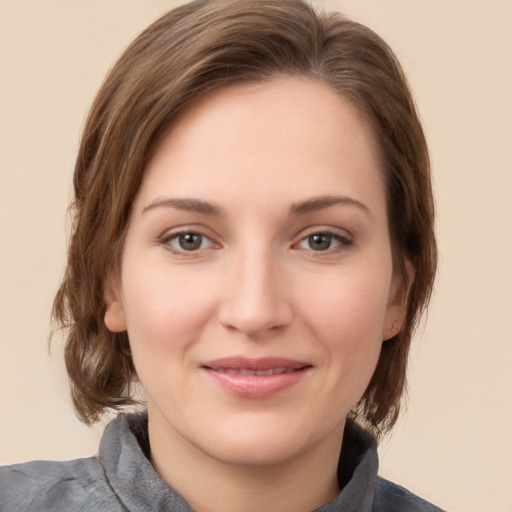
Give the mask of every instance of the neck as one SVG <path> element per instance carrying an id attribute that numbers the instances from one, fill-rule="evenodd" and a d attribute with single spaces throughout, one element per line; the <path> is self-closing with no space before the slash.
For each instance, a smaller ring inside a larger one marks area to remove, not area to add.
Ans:
<path id="1" fill-rule="evenodd" d="M 242 510 L 249 512 L 276 510 L 284 512 L 310 511 L 334 499 L 340 491 L 337 479 L 337 468 L 342 439 L 343 426 L 320 445 L 315 446 L 297 456 L 285 461 L 277 461 L 270 464 L 249 465 L 233 464 L 211 457 L 186 440 L 167 424 L 160 421 L 151 421 L 150 414 L 149 425 L 149 432 L 151 447 L 151 462 L 163 480 L 177 491 L 193 509 L 199 512 L 238 512 Z"/>

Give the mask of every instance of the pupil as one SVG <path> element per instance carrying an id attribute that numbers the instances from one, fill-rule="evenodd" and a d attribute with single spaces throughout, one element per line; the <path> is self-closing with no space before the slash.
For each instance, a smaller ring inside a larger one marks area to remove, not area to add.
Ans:
<path id="1" fill-rule="evenodd" d="M 201 235 L 193 233 L 188 233 L 186 234 L 180 235 L 179 240 L 180 247 L 185 250 L 195 250 L 201 247 Z"/>
<path id="2" fill-rule="evenodd" d="M 330 247 L 331 241 L 331 236 L 323 234 L 317 234 L 309 237 L 309 242 L 312 249 L 318 250 L 323 251 L 321 250 L 326 250 Z"/>

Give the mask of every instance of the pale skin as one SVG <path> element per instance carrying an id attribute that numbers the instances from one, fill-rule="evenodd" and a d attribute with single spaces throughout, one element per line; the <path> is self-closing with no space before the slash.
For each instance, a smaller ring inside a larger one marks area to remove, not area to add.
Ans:
<path id="1" fill-rule="evenodd" d="M 109 279 L 106 289 L 106 327 L 115 332 L 127 330 L 139 379 L 147 393 L 151 460 L 157 472 L 197 511 L 309 511 L 329 501 L 339 493 L 336 472 L 346 416 L 364 392 L 377 363 L 382 342 L 399 332 L 403 321 L 406 291 L 402 281 L 393 271 L 383 178 L 371 128 L 354 106 L 324 83 L 306 78 L 279 77 L 265 83 L 236 85 L 216 92 L 189 107 L 169 129 L 148 166 L 133 207 L 118 274 Z M 300 361 L 286 376 L 238 375 L 240 368 L 231 371 L 242 387 L 224 385 L 225 370 L 210 362 L 226 358 L 237 361 Z"/>

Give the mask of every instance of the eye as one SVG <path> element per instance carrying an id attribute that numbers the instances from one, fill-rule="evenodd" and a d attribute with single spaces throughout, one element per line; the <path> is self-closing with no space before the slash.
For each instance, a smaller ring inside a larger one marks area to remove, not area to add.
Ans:
<path id="1" fill-rule="evenodd" d="M 163 237 L 161 241 L 171 252 L 178 253 L 195 252 L 213 246 L 213 242 L 207 237 L 201 233 L 190 231 L 183 231 L 185 232 L 172 233 L 167 236 Z"/>
<path id="2" fill-rule="evenodd" d="M 336 249 L 342 246 L 350 246 L 353 242 L 347 238 L 337 234 L 326 232 L 320 232 L 316 233 L 313 233 L 302 239 L 300 241 L 297 245 L 300 248 L 310 250 L 317 252 L 337 250 Z"/>

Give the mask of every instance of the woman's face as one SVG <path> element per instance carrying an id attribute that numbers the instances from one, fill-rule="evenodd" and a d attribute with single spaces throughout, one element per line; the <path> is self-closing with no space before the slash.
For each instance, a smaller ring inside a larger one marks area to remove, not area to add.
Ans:
<path id="1" fill-rule="evenodd" d="M 400 279 L 394 277 L 386 211 L 385 191 L 371 130 L 356 108 L 323 83 L 303 78 L 281 78 L 265 83 L 231 86 L 202 99 L 182 114 L 167 133 L 149 165 L 135 201 L 123 251 L 120 274 L 107 287 L 106 325 L 113 331 L 127 330 L 137 373 L 147 395 L 153 449 L 162 442 L 186 448 L 187 453 L 235 464 L 261 465 L 285 461 L 326 446 L 339 446 L 346 415 L 363 394 L 377 363 L 382 341 L 399 331 L 403 314 L 403 293 Z"/>

